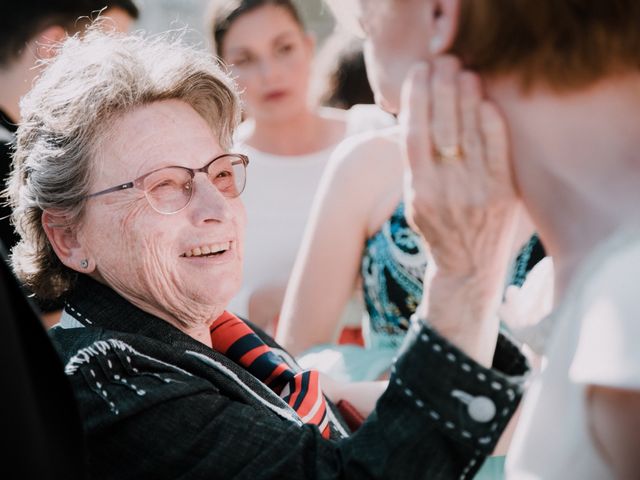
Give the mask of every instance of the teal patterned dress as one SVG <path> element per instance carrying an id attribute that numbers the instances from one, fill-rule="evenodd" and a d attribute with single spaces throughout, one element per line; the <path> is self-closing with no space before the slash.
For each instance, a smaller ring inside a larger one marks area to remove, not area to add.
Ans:
<path id="1" fill-rule="evenodd" d="M 384 358 L 388 358 L 388 352 L 394 352 L 402 341 L 409 324 L 409 319 L 422 299 L 423 287 L 423 278 L 427 263 L 426 253 L 419 235 L 411 229 L 405 219 L 403 203 L 400 203 L 390 218 L 377 233 L 366 241 L 361 264 L 361 274 L 363 281 L 363 291 L 368 319 L 365 319 L 363 331 L 367 348 Z M 538 237 L 534 235 L 521 250 L 514 263 L 508 284 L 522 285 L 527 273 L 540 260 L 544 257 L 545 253 Z M 494 456 L 488 458 L 476 476 L 476 480 L 496 480 L 504 478 L 504 456 Z"/>
<path id="2" fill-rule="evenodd" d="M 416 309 L 422 298 L 424 273 L 427 265 L 427 257 L 421 238 L 407 224 L 404 214 L 404 204 L 400 203 L 389 219 L 383 225 L 380 230 L 367 240 L 364 247 L 361 264 L 361 273 L 365 305 L 368 318 L 364 322 L 365 345 L 370 348 L 396 348 L 400 345 L 409 326 L 409 319 Z"/>
<path id="3" fill-rule="evenodd" d="M 380 378 L 388 371 L 409 326 L 409 320 L 422 299 L 423 279 L 427 264 L 427 255 L 420 236 L 409 226 L 405 218 L 404 205 L 402 201 L 389 218 L 376 233 L 366 240 L 363 250 L 360 269 L 366 313 L 362 323 L 365 348 L 348 345 L 316 346 L 307 353 L 315 355 L 308 366 L 322 370 L 323 359 L 331 359 L 332 369 L 324 372 L 344 381 L 365 381 Z M 521 285 L 527 273 L 545 254 L 538 238 L 535 234 L 522 249 L 515 261 L 507 284 Z M 488 457 L 475 480 L 496 480 L 504 478 L 504 457 Z M 335 355 L 339 355 L 340 361 L 335 361 Z"/>

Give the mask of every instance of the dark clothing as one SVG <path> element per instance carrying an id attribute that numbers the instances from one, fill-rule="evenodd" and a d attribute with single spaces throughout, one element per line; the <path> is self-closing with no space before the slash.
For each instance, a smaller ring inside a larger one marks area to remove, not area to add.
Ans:
<path id="1" fill-rule="evenodd" d="M 84 451 L 82 428 L 71 388 L 59 359 L 33 307 L 22 293 L 18 284 L 5 261 L 6 253 L 0 243 L 0 335 L 0 383 L 2 387 L 2 403 L 0 407 L 0 427 L 4 438 L 2 450 L 2 469 L 4 473 L 14 472 L 13 478 L 53 480 L 58 479 L 72 480 L 86 478 L 83 461 Z"/>
<path id="2" fill-rule="evenodd" d="M 6 181 L 11 169 L 12 153 L 12 143 L 17 126 L 8 117 L 5 113 L 0 110 L 0 180 L 1 178 L 0 190 L 6 189 Z M 10 222 L 11 208 L 6 204 L 6 200 L 3 197 L 0 202 L 0 240 L 4 243 L 5 247 L 9 250 L 18 242 L 19 238 Z"/>
<path id="3" fill-rule="evenodd" d="M 338 434 L 325 441 L 316 426 L 302 423 L 279 397 L 240 366 L 162 320 L 140 310 L 108 288 L 82 275 L 67 302 L 61 325 L 49 331 L 61 355 L 79 403 L 88 443 L 91 478 L 138 479 L 246 478 L 251 479 L 414 479 L 448 479 L 471 478 L 494 447 L 519 401 L 526 362 L 514 345 L 501 336 L 496 353 L 496 370 L 484 370 L 419 320 L 410 328 L 386 390 L 373 412 L 356 432 L 344 439 Z M 466 403 L 480 397 L 492 407 L 482 420 Z M 278 348 L 271 338 L 256 329 L 269 345 Z M 280 356 L 291 363 L 290 357 L 283 351 Z"/>
<path id="4" fill-rule="evenodd" d="M 6 183 L 11 170 L 12 156 L 13 152 L 12 148 L 17 125 L 4 113 L 0 109 L 0 190 L 6 189 Z M 0 197 L 0 239 L 8 251 L 19 242 L 19 236 L 11 223 L 10 217 L 12 212 L 4 197 Z M 40 311 L 45 313 L 57 311 L 62 309 L 63 304 L 57 301 L 43 300 L 39 298 L 33 298 L 38 306 Z M 24 289 L 27 296 L 33 296 Z"/>

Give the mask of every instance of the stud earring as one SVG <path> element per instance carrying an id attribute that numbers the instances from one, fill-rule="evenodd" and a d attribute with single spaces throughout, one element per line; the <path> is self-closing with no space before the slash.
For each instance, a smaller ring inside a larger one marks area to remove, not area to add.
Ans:
<path id="1" fill-rule="evenodd" d="M 81 268 L 85 269 L 88 268 L 89 264 L 88 259 L 84 259 L 80 261 L 80 264 Z"/>

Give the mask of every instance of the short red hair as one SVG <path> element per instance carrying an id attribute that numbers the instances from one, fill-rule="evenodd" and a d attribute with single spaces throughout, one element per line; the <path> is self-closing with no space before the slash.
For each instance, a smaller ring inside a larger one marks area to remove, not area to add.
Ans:
<path id="1" fill-rule="evenodd" d="M 559 91 L 585 87 L 607 75 L 640 70 L 640 0 L 461 0 L 461 4 L 458 34 L 450 52 L 460 57 L 468 68 L 487 75 L 513 74 L 519 76 L 525 89 L 539 83 Z"/>

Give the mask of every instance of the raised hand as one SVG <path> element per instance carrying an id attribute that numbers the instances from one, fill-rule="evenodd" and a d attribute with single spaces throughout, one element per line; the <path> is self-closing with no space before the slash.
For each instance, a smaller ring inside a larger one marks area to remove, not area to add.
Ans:
<path id="1" fill-rule="evenodd" d="M 422 234 L 429 246 L 437 271 L 434 277 L 425 279 L 425 292 L 430 291 L 417 312 L 470 354 L 478 353 L 484 362 L 489 361 L 493 350 L 484 351 L 482 343 L 495 335 L 498 323 L 494 319 L 512 247 L 518 213 L 520 208 L 511 177 L 507 131 L 505 123 L 495 106 L 482 98 L 480 79 L 472 72 L 462 71 L 458 60 L 450 55 L 437 58 L 431 65 L 419 64 L 412 69 L 404 85 L 401 112 L 406 167 L 405 199 L 408 221 Z"/>

